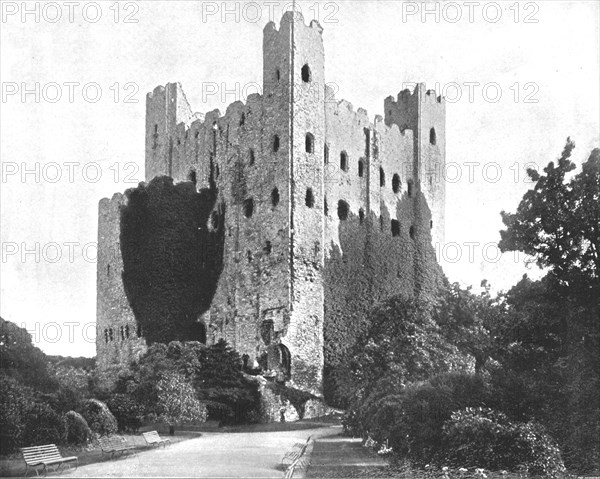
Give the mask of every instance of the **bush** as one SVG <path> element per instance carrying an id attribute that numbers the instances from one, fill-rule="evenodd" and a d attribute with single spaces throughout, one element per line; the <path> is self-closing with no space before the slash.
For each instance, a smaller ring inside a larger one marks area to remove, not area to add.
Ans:
<path id="1" fill-rule="evenodd" d="M 92 432 L 83 416 L 75 411 L 69 411 L 65 414 L 66 432 L 66 442 L 70 444 L 86 444 L 92 437 Z"/>
<path id="2" fill-rule="evenodd" d="M 144 408 L 128 395 L 126 394 L 114 394 L 107 402 L 108 407 L 115 417 L 120 431 L 137 432 L 142 423 L 142 418 L 144 414 Z"/>
<path id="3" fill-rule="evenodd" d="M 441 435 L 444 422 L 450 418 L 453 411 L 466 407 L 485 405 L 489 397 L 488 387 L 482 376 L 464 373 L 446 373 L 433 377 L 430 381 L 411 384 L 404 387 L 390 384 L 384 380 L 380 381 L 372 393 L 358 405 L 348 418 L 347 424 L 353 429 L 347 432 L 367 434 L 380 444 L 387 442 L 394 449 L 394 454 L 409 458 L 414 461 L 423 463 L 430 462 L 433 455 L 441 450 Z"/>
<path id="4" fill-rule="evenodd" d="M 515 471 L 524 467 L 532 474 L 554 477 L 566 471 L 558 448 L 540 426 L 533 423 L 512 423 L 503 413 L 487 408 L 466 408 L 452 414 L 450 419 L 443 425 L 443 435 L 446 462 L 451 465 L 465 467 L 480 467 L 492 470 L 506 469 Z"/>
<path id="5" fill-rule="evenodd" d="M 27 410 L 21 442 L 22 445 L 30 446 L 34 446 L 52 443 L 60 443 L 64 440 L 66 431 L 64 418 L 57 413 L 46 403 L 38 402 Z"/>
<path id="6" fill-rule="evenodd" d="M 95 399 L 89 399 L 83 402 L 81 410 L 81 414 L 86 420 L 89 426 L 93 432 L 99 434 L 100 436 L 105 435 L 107 436 L 116 433 L 118 429 L 117 422 L 115 418 L 108 408 L 105 403 Z"/>
<path id="7" fill-rule="evenodd" d="M 3 453 L 9 453 L 15 451 L 22 445 L 21 441 L 25 426 L 24 423 L 27 410 L 33 407 L 33 402 L 31 398 L 33 393 L 30 389 L 22 385 L 13 378 L 1 373 L 0 376 L 0 448 Z"/>

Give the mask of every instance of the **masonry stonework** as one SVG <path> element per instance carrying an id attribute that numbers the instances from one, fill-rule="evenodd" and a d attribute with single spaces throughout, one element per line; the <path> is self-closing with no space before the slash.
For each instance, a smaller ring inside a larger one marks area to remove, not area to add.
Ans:
<path id="1" fill-rule="evenodd" d="M 271 21 L 263 32 L 263 93 L 250 95 L 246 103 L 234 102 L 225 112 L 193 113 L 180 85 L 172 82 L 146 95 L 146 183 L 158 176 L 169 176 L 176 182 L 194 182 L 198 191 L 215 190 L 217 200 L 205 228 L 223 228 L 223 263 L 210 308 L 195 319 L 206 330 L 206 342 L 210 344 L 224 338 L 251 364 L 257 364 L 288 385 L 322 396 L 328 369 L 344 359 L 374 303 L 400 293 L 418 296 L 432 294 L 442 277 L 431 243 L 444 241 L 445 187 L 439 175 L 445 162 L 445 101 L 421 85 L 384 100 L 385 114 L 370 121 L 366 111 L 334 98 L 332 90 L 325 86 L 325 60 L 321 26 L 314 20 L 307 26 L 299 13 L 283 15 L 279 30 Z M 98 281 L 98 327 L 120 334 L 121 326 L 130 325 L 130 342 L 107 340 L 100 334 L 97 341 L 98 363 L 105 376 L 120 366 L 125 367 L 144 348 L 144 339 L 131 334 L 137 325 L 119 276 L 123 267 L 119 249 L 119 204 L 125 200 L 119 195 L 100 203 Z M 104 277 L 104 270 L 110 262 L 115 277 Z"/>

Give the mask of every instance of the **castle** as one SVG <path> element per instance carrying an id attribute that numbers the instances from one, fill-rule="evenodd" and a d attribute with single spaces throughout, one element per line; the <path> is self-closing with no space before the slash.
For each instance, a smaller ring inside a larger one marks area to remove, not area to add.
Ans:
<path id="1" fill-rule="evenodd" d="M 384 100 L 384 114 L 370 122 L 366 111 L 334 98 L 333 91 L 326 86 L 323 29 L 316 20 L 307 26 L 299 13 L 286 12 L 278 30 L 272 21 L 263 30 L 263 92 L 231 104 L 224 115 L 217 110 L 205 114 L 193 113 L 179 84 L 170 83 L 146 95 L 145 182 L 166 175 L 176 182 L 194 182 L 197 191 L 212 190 L 216 198 L 206 224 L 207 231 L 222 231 L 222 270 L 215 283 L 210 307 L 196 318 L 200 340 L 210 344 L 223 338 L 250 364 L 258 364 L 290 385 L 321 396 L 328 368 L 345 359 L 345 354 L 360 330 L 360 321 L 375 303 L 400 292 L 422 296 L 432 292 L 442 277 L 431 242 L 444 242 L 445 187 L 438 174 L 445 162 L 445 101 L 421 85 Z M 146 340 L 129 303 L 122 280 L 123 260 L 120 239 L 120 211 L 127 202 L 127 195 L 115 194 L 112 199 L 100 200 L 97 277 L 97 365 L 106 382 L 116 379 L 114 373 L 146 349 Z"/>

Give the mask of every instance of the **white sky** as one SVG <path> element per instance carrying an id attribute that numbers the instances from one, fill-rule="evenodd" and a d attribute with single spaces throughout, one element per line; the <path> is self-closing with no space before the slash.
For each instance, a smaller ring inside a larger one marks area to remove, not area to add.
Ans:
<path id="1" fill-rule="evenodd" d="M 194 110 L 204 112 L 220 108 L 256 90 L 245 85 L 262 82 L 262 30 L 271 14 L 278 23 L 287 2 L 226 2 L 230 13 L 222 18 L 223 2 L 164 1 L 140 2 L 76 2 L 70 22 L 68 4 L 28 2 L 28 7 L 40 14 L 21 17 L 21 2 L 2 1 L 0 72 L 3 92 L 0 121 L 2 170 L 1 195 L 1 317 L 28 327 L 37 345 L 50 354 L 94 356 L 93 328 L 83 329 L 95 321 L 95 250 L 98 200 L 143 181 L 145 94 L 159 84 L 180 81 Z M 483 255 L 483 245 L 499 241 L 500 210 L 514 211 L 526 188 L 524 169 L 529 161 L 542 166 L 559 155 L 568 135 L 577 142 L 574 159 L 579 165 L 599 143 L 599 5 L 597 1 L 479 2 L 471 8 L 465 2 L 427 3 L 428 9 L 441 12 L 438 22 L 433 13 L 422 18 L 423 5 L 408 1 L 299 2 L 307 22 L 318 15 L 324 28 L 327 82 L 336 83 L 337 96 L 367 109 L 371 118 L 383 112 L 383 98 L 396 94 L 409 82 L 426 82 L 429 89 L 441 85 L 447 97 L 455 98 L 460 86 L 461 100 L 447 103 L 447 154 L 448 172 L 444 269 L 450 280 L 478 286 L 484 277 L 497 289 L 508 289 L 528 270 L 511 254 L 495 262 L 496 248 L 490 245 Z M 41 94 L 21 96 L 23 86 L 33 89 L 37 82 Z M 75 82 L 73 101 L 69 99 L 69 82 Z M 93 103 L 96 83 L 103 96 Z M 219 94 L 202 95 L 218 84 Z M 59 84 L 62 97 L 54 103 L 57 91 L 53 83 Z M 63 16 L 52 24 L 59 5 Z M 38 172 L 22 176 L 25 167 Z M 491 102 L 499 90 L 503 96 L 496 102 Z M 474 94 L 471 102 L 468 95 L 471 82 Z M 124 102 L 126 94 L 138 103 Z M 126 15 L 138 23 L 124 23 Z M 460 8 L 462 19 L 453 23 Z M 468 243 L 474 243 L 470 259 Z M 81 90 L 88 83 L 85 99 Z M 92 24 L 99 11 L 103 16 Z"/>

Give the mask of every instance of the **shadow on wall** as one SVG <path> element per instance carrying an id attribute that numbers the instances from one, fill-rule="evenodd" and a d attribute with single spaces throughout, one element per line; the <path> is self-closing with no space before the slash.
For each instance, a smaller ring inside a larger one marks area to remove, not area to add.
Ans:
<path id="1" fill-rule="evenodd" d="M 361 210 L 357 216 L 348 211 L 342 200 L 329 206 L 328 215 L 340 220 L 338 229 L 339 245 L 332 243 L 326 256 L 324 273 L 325 285 L 324 354 L 324 393 L 328 404 L 336 404 L 336 387 L 332 378 L 332 372 L 337 364 L 349 362 L 349 352 L 358 337 L 365 332 L 369 314 L 375 304 L 400 294 L 410 297 L 415 297 L 426 304 L 432 300 L 443 280 L 443 273 L 437 262 L 431 236 L 431 213 L 423 193 L 411 191 L 411 197 L 406 192 L 399 201 L 393 220 L 386 206 L 382 206 L 381 216 Z"/>
<path id="2" fill-rule="evenodd" d="M 205 189 L 197 192 L 193 182 L 185 182 L 174 185 L 170 177 L 155 177 L 149 184 L 140 183 L 138 187 L 126 191 L 128 202 L 121 210 L 120 227 L 120 241 L 123 260 L 123 281 L 125 292 L 136 319 L 148 343 L 158 342 L 165 343 L 175 340 L 205 340 L 205 329 L 198 325 L 197 318 L 210 307 L 223 266 L 224 226 L 224 207 L 215 208 L 217 197 L 217 189 Z"/>

